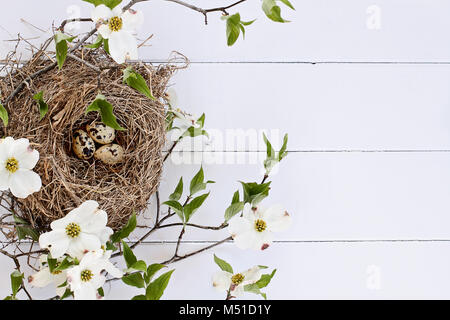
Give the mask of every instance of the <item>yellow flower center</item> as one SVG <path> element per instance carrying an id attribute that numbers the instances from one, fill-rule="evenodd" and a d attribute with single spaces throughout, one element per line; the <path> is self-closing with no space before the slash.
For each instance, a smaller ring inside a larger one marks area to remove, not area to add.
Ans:
<path id="1" fill-rule="evenodd" d="M 242 283 L 244 279 L 244 277 L 241 273 L 233 275 L 231 280 L 234 285 L 238 285 Z"/>
<path id="2" fill-rule="evenodd" d="M 123 22 L 122 18 L 118 17 L 114 17 L 109 20 L 109 27 L 111 31 L 116 32 L 122 29 L 123 23 Z"/>
<path id="3" fill-rule="evenodd" d="M 75 238 L 79 236 L 81 232 L 81 229 L 79 225 L 75 223 L 71 223 L 67 225 L 65 229 L 68 236 L 72 238 Z"/>
<path id="4" fill-rule="evenodd" d="M 257 219 L 255 223 L 255 227 L 256 231 L 261 232 L 263 232 L 267 227 L 267 226 L 266 222 L 260 219 Z"/>
<path id="5" fill-rule="evenodd" d="M 80 275 L 80 277 L 83 282 L 87 282 L 91 280 L 93 276 L 93 275 L 92 271 L 88 270 L 83 270 Z"/>
<path id="6" fill-rule="evenodd" d="M 15 173 L 19 168 L 19 161 L 14 158 L 10 158 L 6 161 L 6 165 L 5 166 L 7 171 L 9 171 L 11 173 Z"/>

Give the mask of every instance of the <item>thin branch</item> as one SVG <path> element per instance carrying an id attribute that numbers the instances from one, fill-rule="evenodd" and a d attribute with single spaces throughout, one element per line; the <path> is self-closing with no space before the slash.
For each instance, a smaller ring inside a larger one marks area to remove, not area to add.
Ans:
<path id="1" fill-rule="evenodd" d="M 194 224 L 187 223 L 186 226 L 207 230 L 221 230 L 227 227 L 229 225 L 226 223 L 224 223 L 219 226 L 206 226 Z M 170 223 L 172 224 L 167 224 L 159 226 L 160 229 L 165 228 L 179 226 L 183 226 L 183 223 Z"/>
<path id="2" fill-rule="evenodd" d="M 76 18 L 72 19 L 67 19 L 63 21 L 58 29 L 59 30 L 62 32 L 64 32 L 64 27 L 65 29 L 66 24 L 74 22 L 90 22 L 94 21 L 90 18 Z"/>

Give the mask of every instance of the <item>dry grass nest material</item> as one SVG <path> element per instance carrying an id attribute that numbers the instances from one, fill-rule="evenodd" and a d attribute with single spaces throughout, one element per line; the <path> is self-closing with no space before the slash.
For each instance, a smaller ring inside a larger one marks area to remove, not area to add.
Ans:
<path id="1" fill-rule="evenodd" d="M 96 200 L 109 215 L 109 226 L 115 229 L 120 228 L 133 212 L 140 212 L 146 208 L 150 197 L 157 189 L 163 164 L 161 151 L 165 142 L 165 113 L 163 104 L 157 101 L 165 94 L 167 84 L 177 67 L 169 63 L 158 67 L 142 63 L 134 63 L 132 67 L 145 78 L 157 100 L 153 101 L 123 83 L 122 79 L 124 66 L 117 65 L 105 55 L 97 53 L 76 52 L 77 56 L 97 67 L 113 66 L 113 68 L 103 70 L 99 79 L 99 72 L 72 58 L 67 58 L 62 70 L 54 69 L 36 78 L 8 104 L 10 120 L 8 127 L 4 130 L 5 136 L 29 139 L 32 147 L 39 151 L 40 159 L 35 170 L 42 178 L 43 186 L 40 192 L 34 194 L 23 200 L 18 200 L 19 215 L 27 219 L 36 227 L 44 230 L 48 228 L 50 222 L 65 216 L 68 212 L 87 200 Z M 117 132 L 117 143 L 123 147 L 125 152 L 124 160 L 119 164 L 111 166 L 94 159 L 84 161 L 77 158 L 72 152 L 72 137 L 75 130 L 84 128 L 88 124 L 94 121 L 101 121 L 98 112 L 85 113 L 86 108 L 95 98 L 100 90 L 114 107 L 114 112 L 120 125 L 128 130 Z M 40 54 L 36 55 L 26 64 L 2 79 L 1 84 L 2 95 L 6 97 L 29 75 L 52 63 Z M 44 90 L 44 99 L 50 108 L 47 114 L 41 121 L 37 104 L 32 95 Z"/>

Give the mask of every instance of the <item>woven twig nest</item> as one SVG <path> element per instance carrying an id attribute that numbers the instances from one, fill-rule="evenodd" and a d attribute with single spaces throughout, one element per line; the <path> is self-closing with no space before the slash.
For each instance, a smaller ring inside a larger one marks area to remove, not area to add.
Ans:
<path id="1" fill-rule="evenodd" d="M 157 67 L 140 63 L 133 64 L 133 68 L 144 77 L 157 100 L 153 101 L 123 83 L 122 79 L 124 66 L 117 65 L 105 55 L 97 53 L 76 53 L 80 58 L 97 67 L 108 65 L 114 68 L 103 70 L 99 79 L 98 72 L 84 64 L 71 58 L 67 59 L 62 70 L 54 69 L 37 77 L 9 103 L 10 121 L 8 127 L 4 130 L 5 136 L 29 139 L 32 147 L 40 152 L 40 160 L 34 170 L 41 176 L 43 184 L 42 190 L 23 200 L 18 200 L 20 215 L 26 218 L 36 227 L 46 229 L 51 221 L 65 216 L 68 212 L 87 200 L 96 200 L 108 214 L 110 227 L 117 229 L 125 223 L 133 212 L 139 212 L 145 209 L 151 196 L 157 189 L 162 169 L 162 157 L 161 153 L 165 140 L 165 113 L 163 104 L 157 101 L 164 95 L 167 83 L 176 68 L 170 64 Z M 118 132 L 116 142 L 123 147 L 125 153 L 124 160 L 119 164 L 112 166 L 93 159 L 85 161 L 76 157 L 72 150 L 72 138 L 75 131 L 94 121 L 100 121 L 100 116 L 96 111 L 85 115 L 86 107 L 95 100 L 99 90 L 114 107 L 114 112 L 120 125 L 127 130 Z M 6 97 L 29 75 L 52 63 L 40 53 L 19 69 L 15 70 L 1 81 L 2 96 Z M 33 95 L 44 90 L 44 98 L 50 108 L 47 115 L 41 120 Z"/>

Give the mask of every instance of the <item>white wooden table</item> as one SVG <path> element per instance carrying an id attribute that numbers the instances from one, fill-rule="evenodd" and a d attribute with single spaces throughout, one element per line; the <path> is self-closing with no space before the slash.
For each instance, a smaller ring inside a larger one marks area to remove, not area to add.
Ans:
<path id="1" fill-rule="evenodd" d="M 206 177 L 215 181 L 210 198 L 192 220 L 197 223 L 219 225 L 239 180 L 260 181 L 262 167 L 253 160 L 263 157 L 263 143 L 239 145 L 219 136 L 242 129 L 250 135 L 260 130 L 272 130 L 273 139 L 289 132 L 289 154 L 273 178 L 273 189 L 265 204 L 282 203 L 294 217 L 294 224 L 290 230 L 277 236 L 277 242 L 265 252 L 241 251 L 230 243 L 174 265 L 176 271 L 165 295 L 166 299 L 222 299 L 225 295 L 215 292 L 211 286 L 211 276 L 217 269 L 212 258 L 213 253 L 229 261 L 239 270 L 259 264 L 277 268 L 278 272 L 267 292 L 271 299 L 359 298 L 363 299 L 396 298 L 450 298 L 450 90 L 450 44 L 448 40 L 450 1 L 443 0 L 293 0 L 296 11 L 282 10 L 291 23 L 283 25 L 270 22 L 260 10 L 258 1 L 250 1 L 238 8 L 244 20 L 258 19 L 247 31 L 246 41 L 241 39 L 231 48 L 226 47 L 224 22 L 212 14 L 206 27 L 201 14 L 162 0 L 155 0 L 135 7 L 145 12 L 146 22 L 139 35 L 141 40 L 154 33 L 149 46 L 141 49 L 141 58 L 151 61 L 165 61 L 173 49 L 185 54 L 193 62 L 188 69 L 180 72 L 171 80 L 179 95 L 180 106 L 195 114 L 206 113 L 206 126 L 214 132 L 214 141 L 205 148 L 185 143 L 174 154 L 174 159 L 167 164 L 162 182 L 161 196 L 164 201 L 173 189 L 180 176 L 190 179 L 203 161 Z M 57 25 L 71 14 L 89 16 L 90 5 L 74 0 L 41 0 L 38 5 L 26 0 L 15 0 L 0 12 L 0 40 L 15 39 L 19 32 L 26 38 L 45 37 L 35 26 L 48 31 L 53 21 Z M 160 261 L 171 256 L 178 235 L 177 230 L 164 230 L 157 233 L 136 252 L 139 257 L 149 262 Z M 192 230 L 183 239 L 183 252 L 189 252 L 228 235 L 226 230 L 219 232 Z M 9 274 L 13 269 L 12 261 L 0 257 L 0 298 L 9 294 Z M 116 282 L 111 289 L 105 288 L 109 298 L 127 299 L 138 292 Z M 2 57 L 10 50 L 12 42 L 0 41 Z M 224 1 L 195 1 L 199 6 L 210 7 Z M 34 290 L 38 297 L 50 297 L 51 290 Z M 192 157 L 191 165 L 183 162 Z"/>

